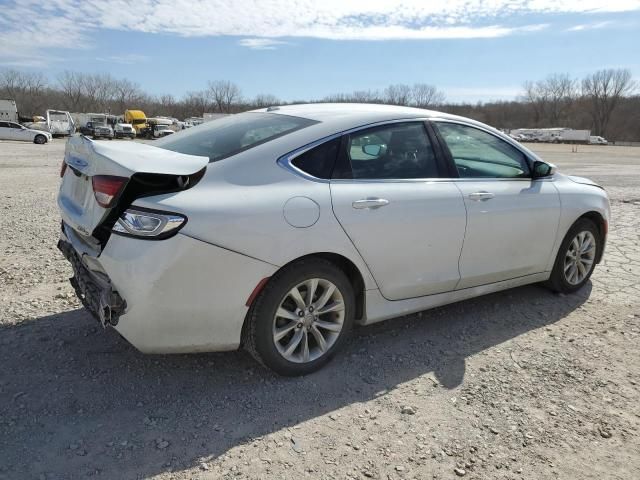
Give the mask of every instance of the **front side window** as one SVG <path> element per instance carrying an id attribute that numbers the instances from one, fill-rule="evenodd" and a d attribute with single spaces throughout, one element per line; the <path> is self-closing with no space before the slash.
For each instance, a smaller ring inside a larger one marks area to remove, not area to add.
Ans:
<path id="1" fill-rule="evenodd" d="M 351 166 L 352 179 L 398 179 L 431 178 L 438 177 L 439 173 L 435 154 L 422 122 L 392 124 L 356 132 L 348 136 L 346 154 Z"/>
<path id="2" fill-rule="evenodd" d="M 523 178 L 530 177 L 530 170 L 526 157 L 522 152 L 503 140 L 491 134 L 470 126 L 443 122 L 436 122 L 437 128 L 449 149 L 456 167 L 461 178 Z"/>
<path id="3" fill-rule="evenodd" d="M 313 120 L 280 114 L 266 113 L 249 113 L 226 116 L 203 124 L 175 135 L 169 136 L 155 143 L 154 146 L 186 154 L 208 157 L 211 162 L 218 161 L 318 122 Z"/>

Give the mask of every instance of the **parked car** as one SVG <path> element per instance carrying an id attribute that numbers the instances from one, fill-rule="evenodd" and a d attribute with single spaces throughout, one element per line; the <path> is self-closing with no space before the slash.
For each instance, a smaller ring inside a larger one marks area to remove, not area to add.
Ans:
<path id="1" fill-rule="evenodd" d="M 136 131 L 131 124 L 123 123 L 116 123 L 114 127 L 114 134 L 115 138 L 127 138 L 136 139 Z"/>
<path id="2" fill-rule="evenodd" d="M 86 125 L 80 128 L 81 134 L 94 139 L 102 138 L 113 139 L 114 135 L 114 131 L 108 124 L 104 123 L 96 123 L 91 121 L 86 123 Z"/>
<path id="3" fill-rule="evenodd" d="M 27 128 L 15 122 L 0 121 L 0 140 L 8 140 L 27 141 L 39 144 L 44 144 L 52 140 L 52 137 L 51 133 L 45 131 Z"/>
<path id="4" fill-rule="evenodd" d="M 104 325 L 111 325 L 139 350 L 149 353 L 224 351 L 244 346 L 257 360 L 283 375 L 307 374 L 321 367 L 340 349 L 354 324 L 368 324 L 481 295 L 541 281 L 557 292 L 573 292 L 584 286 L 603 254 L 610 214 L 607 193 L 591 180 L 557 173 L 555 167 L 504 134 L 479 122 L 456 116 L 412 108 L 372 105 L 314 104 L 264 109 L 221 118 L 148 144 L 102 144 L 77 136 L 67 143 L 58 202 L 63 221 L 59 247 L 74 267 L 73 285 L 85 306 Z"/>

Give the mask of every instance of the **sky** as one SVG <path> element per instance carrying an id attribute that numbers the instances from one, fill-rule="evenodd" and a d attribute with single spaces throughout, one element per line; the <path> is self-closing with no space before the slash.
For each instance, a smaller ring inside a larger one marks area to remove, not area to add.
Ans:
<path id="1" fill-rule="evenodd" d="M 640 81 L 640 0 L 274 0 L 0 0 L 0 67 L 44 72 L 53 81 L 64 69 L 91 73 L 106 72 L 138 83 L 147 93 L 180 95 L 205 88 L 208 80 L 230 80 L 238 85 L 246 97 L 270 93 L 283 100 L 320 99 L 331 94 L 382 88 L 395 83 L 427 83 L 437 86 L 452 102 L 470 102 L 517 98 L 525 81 L 542 79 L 552 73 L 567 73 L 576 79 L 601 68 L 627 68 Z"/>

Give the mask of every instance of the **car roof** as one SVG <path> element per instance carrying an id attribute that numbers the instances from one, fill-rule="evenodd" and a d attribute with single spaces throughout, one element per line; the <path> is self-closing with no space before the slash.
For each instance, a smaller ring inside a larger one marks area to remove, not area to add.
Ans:
<path id="1" fill-rule="evenodd" d="M 317 123 L 268 142 L 267 147 L 280 150 L 283 154 L 325 138 L 353 129 L 390 121 L 419 119 L 438 119 L 456 121 L 488 130 L 529 155 L 535 159 L 539 159 L 536 154 L 498 130 L 475 120 L 464 117 L 431 110 L 410 107 L 378 104 L 344 103 L 313 103 L 276 106 L 254 110 L 250 112 L 256 112 L 294 116 L 313 120 Z"/>
<path id="2" fill-rule="evenodd" d="M 335 122 L 342 124 L 351 122 L 355 125 L 391 120 L 417 118 L 443 118 L 460 119 L 461 117 L 431 110 L 409 107 L 379 104 L 339 103 L 314 103 L 312 104 L 301 104 L 277 106 L 255 110 L 253 112 L 266 112 L 300 117 L 325 123 Z"/>

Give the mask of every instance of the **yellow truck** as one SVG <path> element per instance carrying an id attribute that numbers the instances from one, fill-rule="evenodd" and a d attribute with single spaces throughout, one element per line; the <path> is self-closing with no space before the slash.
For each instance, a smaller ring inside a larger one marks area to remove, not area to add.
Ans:
<path id="1" fill-rule="evenodd" d="M 125 123 L 131 124 L 135 130 L 138 136 L 144 134 L 147 130 L 148 127 L 147 122 L 147 118 L 144 112 L 140 110 L 126 110 L 124 113 L 124 117 Z"/>

